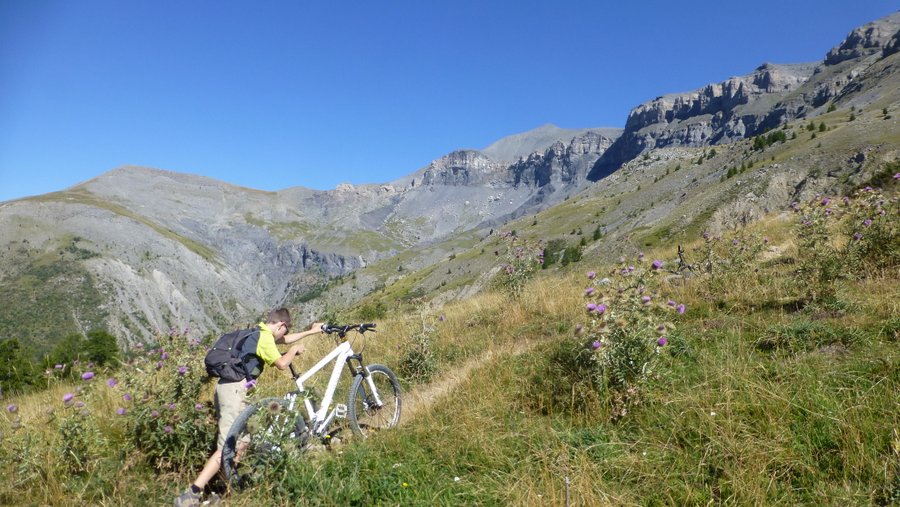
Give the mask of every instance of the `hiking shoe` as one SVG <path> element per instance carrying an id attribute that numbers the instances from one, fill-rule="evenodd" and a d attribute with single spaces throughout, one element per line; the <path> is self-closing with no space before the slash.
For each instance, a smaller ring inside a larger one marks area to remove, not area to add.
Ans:
<path id="1" fill-rule="evenodd" d="M 200 507 L 200 495 L 194 492 L 188 487 L 179 497 L 175 499 L 174 503 L 174 507 Z"/>
<path id="2" fill-rule="evenodd" d="M 214 492 L 207 497 L 208 498 L 199 505 L 204 506 L 218 505 L 221 501 L 221 497 Z"/>

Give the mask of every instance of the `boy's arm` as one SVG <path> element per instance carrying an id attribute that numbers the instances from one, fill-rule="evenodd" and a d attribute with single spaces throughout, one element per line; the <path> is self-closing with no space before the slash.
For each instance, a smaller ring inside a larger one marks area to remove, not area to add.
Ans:
<path id="1" fill-rule="evenodd" d="M 288 368 L 288 367 L 296 356 L 305 351 L 304 345 L 299 344 L 291 347 L 289 350 L 273 363 L 274 366 L 280 370 L 284 370 Z M 302 334 L 301 332 L 296 334 Z"/>
<path id="2" fill-rule="evenodd" d="M 312 324 L 308 330 L 301 332 L 288 334 L 275 342 L 279 343 L 289 344 L 314 334 L 322 333 L 322 327 L 325 323 L 319 322 Z"/>

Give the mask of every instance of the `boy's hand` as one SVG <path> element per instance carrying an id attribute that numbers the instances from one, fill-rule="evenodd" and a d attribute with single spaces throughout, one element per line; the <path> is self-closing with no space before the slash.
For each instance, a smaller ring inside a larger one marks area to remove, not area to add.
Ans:
<path id="1" fill-rule="evenodd" d="M 326 324 L 323 322 L 318 322 L 314 323 L 310 326 L 309 331 L 323 332 L 322 328 Z"/>

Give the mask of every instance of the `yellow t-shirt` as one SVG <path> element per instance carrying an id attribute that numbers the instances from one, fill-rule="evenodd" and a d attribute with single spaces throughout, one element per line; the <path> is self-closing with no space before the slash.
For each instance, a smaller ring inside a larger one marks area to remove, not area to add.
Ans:
<path id="1" fill-rule="evenodd" d="M 260 336 L 257 346 L 256 355 L 268 365 L 272 365 L 275 361 L 281 357 L 281 354 L 277 348 L 273 334 L 263 322 L 260 322 L 258 326 L 260 330 Z"/>

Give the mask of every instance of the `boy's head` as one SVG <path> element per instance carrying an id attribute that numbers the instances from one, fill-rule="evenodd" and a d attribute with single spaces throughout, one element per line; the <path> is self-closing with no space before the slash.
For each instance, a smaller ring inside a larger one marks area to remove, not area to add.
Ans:
<path id="1" fill-rule="evenodd" d="M 289 332 L 291 325 L 291 319 L 289 311 L 283 307 L 270 311 L 267 317 L 266 324 L 269 326 L 276 338 L 282 337 Z"/>

